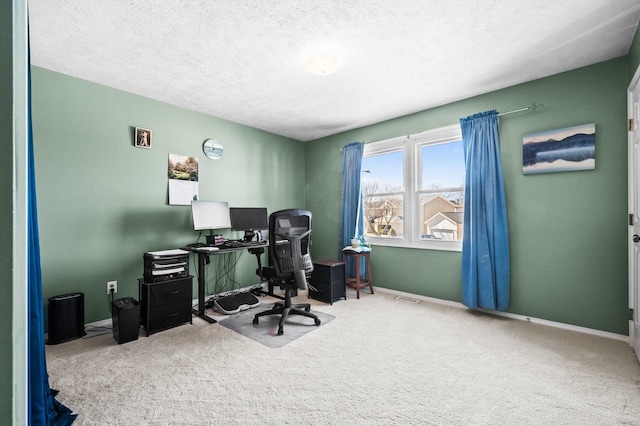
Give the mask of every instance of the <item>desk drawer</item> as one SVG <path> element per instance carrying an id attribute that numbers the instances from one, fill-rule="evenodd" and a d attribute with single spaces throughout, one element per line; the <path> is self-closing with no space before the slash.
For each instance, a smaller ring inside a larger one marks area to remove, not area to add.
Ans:
<path id="1" fill-rule="evenodd" d="M 155 306 L 151 309 L 145 305 L 141 306 L 143 312 L 142 319 L 143 325 L 148 335 L 163 330 L 185 323 L 190 323 L 192 318 L 191 305 L 191 300 L 187 300 L 160 306 Z"/>
<path id="2" fill-rule="evenodd" d="M 144 283 L 142 291 L 143 291 L 142 300 L 143 301 L 151 306 L 158 306 L 187 300 L 188 301 L 192 301 L 192 281 L 191 276 L 187 278 L 154 283 Z"/>

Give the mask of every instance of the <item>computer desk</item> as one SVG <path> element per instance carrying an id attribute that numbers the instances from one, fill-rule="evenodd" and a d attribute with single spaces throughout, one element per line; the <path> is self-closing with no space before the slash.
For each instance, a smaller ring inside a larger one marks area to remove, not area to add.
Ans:
<path id="1" fill-rule="evenodd" d="M 268 248 L 269 244 L 268 241 L 258 243 L 248 244 L 244 246 L 236 247 L 218 247 L 218 250 L 210 250 L 206 247 L 184 247 L 181 249 L 197 254 L 198 270 L 198 308 L 191 310 L 193 314 L 212 324 L 217 322 L 216 320 L 205 314 L 205 266 L 210 255 L 218 255 L 243 250 L 248 250 L 262 248 Z"/>

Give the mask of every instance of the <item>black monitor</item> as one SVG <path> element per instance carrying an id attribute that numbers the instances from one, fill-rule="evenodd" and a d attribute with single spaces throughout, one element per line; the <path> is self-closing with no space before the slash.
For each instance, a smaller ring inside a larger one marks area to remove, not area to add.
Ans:
<path id="1" fill-rule="evenodd" d="M 244 241 L 251 241 L 255 235 L 255 231 L 258 231 L 268 229 L 268 220 L 267 209 L 262 207 L 231 207 L 230 212 L 231 229 L 234 231 L 244 231 Z"/>

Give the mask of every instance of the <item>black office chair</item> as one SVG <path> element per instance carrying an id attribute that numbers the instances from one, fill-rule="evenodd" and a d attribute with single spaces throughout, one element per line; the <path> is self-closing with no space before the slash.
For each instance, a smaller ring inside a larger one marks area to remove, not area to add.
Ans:
<path id="1" fill-rule="evenodd" d="M 269 218 L 269 256 L 273 266 L 265 267 L 257 274 L 285 290 L 284 302 L 277 302 L 272 309 L 256 314 L 252 324 L 258 324 L 259 317 L 267 315 L 281 315 L 278 331 L 278 335 L 283 335 L 283 325 L 289 315 L 300 315 L 313 318 L 316 326 L 320 325 L 321 321 L 318 317 L 310 312 L 310 304 L 299 304 L 293 305 L 291 299 L 293 291 L 307 288 L 307 277 L 313 270 L 313 264 L 310 256 L 311 212 L 298 209 L 288 209 L 272 213 Z"/>

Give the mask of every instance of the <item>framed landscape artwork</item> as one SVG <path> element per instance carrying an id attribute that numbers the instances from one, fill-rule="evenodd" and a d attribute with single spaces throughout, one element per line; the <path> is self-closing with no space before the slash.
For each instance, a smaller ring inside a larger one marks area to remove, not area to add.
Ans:
<path id="1" fill-rule="evenodd" d="M 523 137 L 523 174 L 531 174 L 587 170 L 595 169 L 595 123 L 544 131 L 528 134 Z"/>

